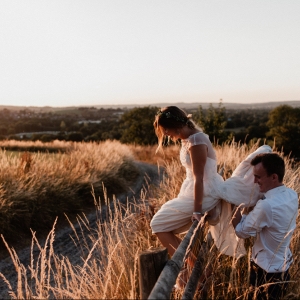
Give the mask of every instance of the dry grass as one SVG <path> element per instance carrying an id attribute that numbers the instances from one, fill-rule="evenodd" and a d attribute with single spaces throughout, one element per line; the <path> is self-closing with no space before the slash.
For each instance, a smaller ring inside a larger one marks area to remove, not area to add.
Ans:
<path id="1" fill-rule="evenodd" d="M 30 228 L 35 230 L 45 228 L 50 230 L 57 215 L 62 217 L 64 213 L 78 213 L 93 205 L 93 200 L 91 196 L 92 185 L 97 196 L 103 197 L 103 184 L 107 191 L 108 195 L 124 193 L 140 174 L 135 164 L 133 155 L 129 148 L 116 141 L 109 142 L 84 144 L 84 143 L 53 142 L 53 147 L 58 143 L 64 148 L 69 150 L 65 153 L 57 153 L 53 154 L 22 152 L 18 155 L 6 154 L 6 150 L 0 150 L 0 229 L 7 239 L 24 234 L 30 234 Z M 23 148 L 28 148 L 26 141 Z"/>
<path id="2" fill-rule="evenodd" d="M 3 140 L 1 141 L 0 142 L 0 148 L 4 150 L 11 151 L 16 151 L 45 152 L 49 152 L 47 153 L 56 152 L 65 152 L 72 151 L 76 144 L 77 143 L 56 140 L 52 142 L 42 143 L 44 142 L 38 141 L 25 141 L 7 140 Z"/>
<path id="3" fill-rule="evenodd" d="M 180 149 L 179 145 L 171 145 L 164 148 L 164 151 L 160 151 L 156 154 L 157 145 L 142 146 L 138 145 L 129 145 L 129 147 L 134 154 L 135 158 L 138 160 L 152 164 L 163 165 L 166 163 L 178 158 L 179 153 Z"/>
<path id="4" fill-rule="evenodd" d="M 152 235 L 149 224 L 153 214 L 163 203 L 177 194 L 185 174 L 176 156 L 173 159 L 165 163 L 165 174 L 158 188 L 145 189 L 141 194 L 141 200 L 122 207 L 115 200 L 113 209 L 108 211 L 106 220 L 99 219 L 97 228 L 90 228 L 85 239 L 78 237 L 74 242 L 78 247 L 78 255 L 82 255 L 82 263 L 78 265 L 72 265 L 68 257 L 60 257 L 56 255 L 52 245 L 55 238 L 55 229 L 50 232 L 47 245 L 40 247 L 40 255 L 38 260 L 34 261 L 30 267 L 21 264 L 12 249 L 7 245 L 15 264 L 18 281 L 16 288 L 11 288 L 11 298 L 41 298 L 104 299 L 139 299 L 137 260 L 140 252 L 147 249 L 160 246 L 159 242 L 156 237 Z M 206 285 L 205 297 L 211 299 L 245 299 L 247 292 L 248 267 L 249 257 L 245 257 L 237 261 L 229 257 L 219 255 L 213 246 L 205 255 L 205 261 L 213 264 L 213 275 L 209 279 Z M 218 159 L 221 167 L 225 165 L 225 173 L 228 177 L 239 162 L 253 150 L 256 146 L 251 149 L 240 145 L 228 144 L 221 147 L 216 147 Z M 290 286 L 288 298 L 300 298 L 300 282 L 299 278 L 300 264 L 299 252 L 300 248 L 299 219 L 297 227 L 292 240 L 292 249 L 295 261 L 291 269 L 291 273 L 293 282 Z M 285 180 L 286 185 L 300 192 L 300 168 L 287 161 L 287 170 Z M 78 220 L 81 224 L 81 228 L 90 227 L 83 217 L 78 216 Z M 171 296 L 179 300 L 181 293 L 175 293 Z M 84 255 L 79 249 L 88 249 Z M 70 173 L 75 165 L 71 165 L 68 173 Z M 99 203 L 99 199 L 95 196 L 95 203 Z M 102 205 L 98 205 L 99 216 Z M 33 238 L 33 243 L 38 244 L 37 239 Z M 87 241 L 91 239 L 92 243 L 88 245 Z M 109 198 L 105 198 L 105 202 L 109 202 Z"/>

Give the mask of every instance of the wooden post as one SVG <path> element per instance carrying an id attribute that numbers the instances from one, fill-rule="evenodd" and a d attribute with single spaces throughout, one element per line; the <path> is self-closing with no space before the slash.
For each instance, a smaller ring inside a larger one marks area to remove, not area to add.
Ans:
<path id="1" fill-rule="evenodd" d="M 139 255 L 139 277 L 140 299 L 147 299 L 151 292 L 161 272 L 166 264 L 168 260 L 168 253 L 167 248 L 158 248 L 151 250 L 147 250 L 143 252 Z"/>
<path id="2" fill-rule="evenodd" d="M 191 239 L 194 234 L 194 230 L 198 227 L 198 222 L 194 222 L 191 226 L 188 232 L 182 241 L 172 257 L 167 263 L 160 275 L 148 299 L 170 299 L 170 297 L 172 290 L 183 264 L 187 248 L 190 246 Z M 201 227 L 204 223 L 204 217 L 203 220 L 199 222 Z"/>

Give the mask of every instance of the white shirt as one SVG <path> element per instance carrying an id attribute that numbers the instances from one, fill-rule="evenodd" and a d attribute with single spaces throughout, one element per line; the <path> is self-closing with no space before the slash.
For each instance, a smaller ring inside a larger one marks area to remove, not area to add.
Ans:
<path id="1" fill-rule="evenodd" d="M 256 237 L 252 250 L 252 258 L 256 264 L 266 271 L 270 273 L 284 272 L 289 268 L 293 260 L 291 251 L 289 247 L 293 231 L 296 227 L 296 220 L 298 213 L 298 194 L 293 190 L 284 186 L 281 186 L 270 190 L 265 193 L 265 199 L 259 200 L 253 210 L 247 215 L 243 215 L 241 220 L 235 229 L 236 235 L 241 238 L 247 238 L 251 236 Z"/>

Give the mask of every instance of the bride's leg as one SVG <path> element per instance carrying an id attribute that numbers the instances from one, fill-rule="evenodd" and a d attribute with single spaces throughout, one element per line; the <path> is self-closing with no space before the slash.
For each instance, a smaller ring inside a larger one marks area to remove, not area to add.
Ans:
<path id="1" fill-rule="evenodd" d="M 181 242 L 181 239 L 172 232 L 158 232 L 156 234 L 158 238 L 164 247 L 166 247 L 170 256 L 172 256 L 175 252 Z"/>

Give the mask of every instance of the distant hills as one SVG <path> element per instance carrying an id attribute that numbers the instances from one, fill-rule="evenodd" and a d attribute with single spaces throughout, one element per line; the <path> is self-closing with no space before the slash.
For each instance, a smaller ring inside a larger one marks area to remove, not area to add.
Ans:
<path id="1" fill-rule="evenodd" d="M 227 109 L 272 109 L 283 104 L 292 106 L 293 107 L 300 107 L 300 100 L 296 101 L 287 101 L 277 102 L 255 103 L 223 103 L 223 106 Z M 203 109 L 204 109 L 208 108 L 211 104 L 215 107 L 216 107 L 220 104 L 218 103 L 199 103 L 201 102 L 189 103 L 180 102 L 178 103 L 155 103 L 150 105 L 152 106 L 163 107 L 173 105 L 183 108 L 190 109 L 197 108 L 201 105 Z M 146 106 L 144 105 L 138 105 L 141 106 Z"/>
<path id="2" fill-rule="evenodd" d="M 62 111 L 79 108 L 80 107 L 93 107 L 98 109 L 102 108 L 106 109 L 111 108 L 131 109 L 137 107 L 154 106 L 159 107 L 163 107 L 173 105 L 177 106 L 184 109 L 190 109 L 197 108 L 201 105 L 203 109 L 208 108 L 211 104 L 216 108 L 220 103 L 210 103 L 206 102 L 202 103 L 201 102 L 187 103 L 183 102 L 171 103 L 166 103 L 160 102 L 162 103 L 142 104 L 138 104 L 116 105 L 94 105 L 78 106 L 58 107 L 54 107 L 46 106 L 42 107 L 32 106 L 14 106 L 0 105 L 0 109 L 19 110 L 28 109 L 33 111 L 46 112 L 51 112 Z M 223 103 L 223 106 L 227 109 L 272 109 L 283 104 L 288 105 L 294 107 L 300 107 L 300 100 L 295 101 L 287 101 L 256 103 Z"/>

